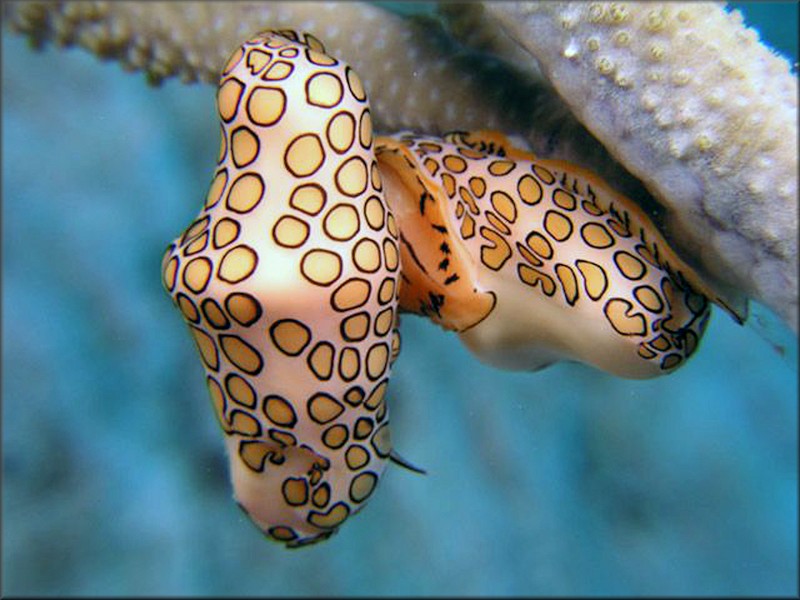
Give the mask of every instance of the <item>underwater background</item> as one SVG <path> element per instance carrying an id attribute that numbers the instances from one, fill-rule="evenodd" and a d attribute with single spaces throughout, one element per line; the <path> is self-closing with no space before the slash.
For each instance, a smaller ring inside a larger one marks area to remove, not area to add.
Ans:
<path id="1" fill-rule="evenodd" d="M 796 337 L 765 309 L 754 306 L 751 321 L 741 328 L 717 308 L 694 359 L 672 376 L 631 382 L 577 364 L 559 364 L 537 373 L 507 373 L 479 364 L 454 337 L 419 317 L 403 317 L 403 348 L 389 387 L 393 441 L 400 454 L 429 471 L 426 477 L 390 466 L 367 507 L 327 542 L 292 552 L 266 540 L 233 503 L 224 450 L 193 341 L 160 283 L 162 249 L 196 216 L 206 192 L 218 149 L 213 87 L 168 82 L 158 89 L 81 49 L 31 51 L 23 37 L 2 31 L 2 595 L 689 595 L 798 595 L 798 378 Z M 797 3 L 735 4 L 766 41 L 797 61 Z"/>

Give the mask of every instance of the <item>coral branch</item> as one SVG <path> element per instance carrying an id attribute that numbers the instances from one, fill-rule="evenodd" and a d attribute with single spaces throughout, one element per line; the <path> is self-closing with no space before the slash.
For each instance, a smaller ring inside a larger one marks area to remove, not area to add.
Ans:
<path id="1" fill-rule="evenodd" d="M 759 43 L 756 31 L 744 27 L 739 12 L 727 13 L 721 4 L 693 3 L 546 3 L 487 3 L 485 11 L 498 19 L 512 37 L 539 60 L 544 72 L 578 118 L 669 210 L 670 228 L 685 252 L 700 260 L 705 270 L 724 285 L 734 286 L 776 310 L 796 331 L 798 298 L 797 261 L 797 80 L 786 60 Z"/>

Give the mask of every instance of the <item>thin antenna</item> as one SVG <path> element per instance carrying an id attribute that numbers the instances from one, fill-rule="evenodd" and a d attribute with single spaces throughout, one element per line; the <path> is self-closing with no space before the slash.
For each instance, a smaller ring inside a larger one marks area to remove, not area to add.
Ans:
<path id="1" fill-rule="evenodd" d="M 391 450 L 389 457 L 390 461 L 402 467 L 411 471 L 419 474 L 426 475 L 427 471 L 414 465 L 402 457 L 393 450 Z"/>

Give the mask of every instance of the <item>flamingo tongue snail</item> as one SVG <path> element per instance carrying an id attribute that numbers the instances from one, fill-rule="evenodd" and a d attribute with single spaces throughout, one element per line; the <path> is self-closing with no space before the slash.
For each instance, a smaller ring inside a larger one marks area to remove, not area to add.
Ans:
<path id="1" fill-rule="evenodd" d="M 285 30 L 264 32 L 241 44 L 222 71 L 217 98 L 222 136 L 218 163 L 201 213 L 167 249 L 162 264 L 163 283 L 188 325 L 200 355 L 212 404 L 225 438 L 235 499 L 266 536 L 295 548 L 327 538 L 366 504 L 389 460 L 414 469 L 392 451 L 385 394 L 394 360 L 399 356 L 398 311 L 419 313 L 454 331 L 479 358 L 505 368 L 533 370 L 559 359 L 579 360 L 626 377 L 649 377 L 676 369 L 694 351 L 709 317 L 708 293 L 692 270 L 676 257 L 644 214 L 595 176 L 567 163 L 539 160 L 493 132 L 453 133 L 441 138 L 408 134 L 373 138 L 369 102 L 358 75 L 344 62 L 328 55 L 315 36 Z"/>

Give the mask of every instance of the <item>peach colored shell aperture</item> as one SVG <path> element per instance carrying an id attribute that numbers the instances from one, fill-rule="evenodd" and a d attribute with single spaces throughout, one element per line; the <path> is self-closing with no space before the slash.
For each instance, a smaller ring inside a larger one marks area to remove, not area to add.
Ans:
<path id="1" fill-rule="evenodd" d="M 222 73 L 217 98 L 222 136 L 218 162 L 201 214 L 168 248 L 162 264 L 163 282 L 186 322 L 199 351 L 212 404 L 225 437 L 235 497 L 240 506 L 269 537 L 295 547 L 326 539 L 350 516 L 361 509 L 375 489 L 392 451 L 385 395 L 393 363 L 399 353 L 398 310 L 415 312 L 455 331 L 480 359 L 505 368 L 534 370 L 560 359 L 578 360 L 626 377 L 648 377 L 675 370 L 694 352 L 709 317 L 708 292 L 691 269 L 677 257 L 645 215 L 596 176 L 566 163 L 540 160 L 493 132 L 455 133 L 439 138 L 408 133 L 373 138 L 368 98 L 357 74 L 345 63 L 326 54 L 321 42 L 309 34 L 270 31 L 255 36 L 235 51 Z"/>

